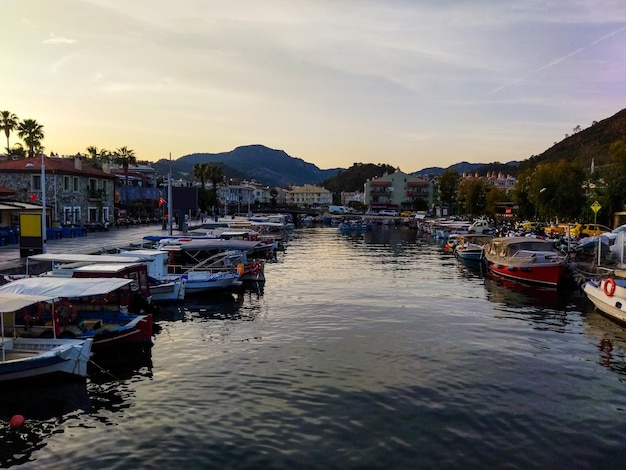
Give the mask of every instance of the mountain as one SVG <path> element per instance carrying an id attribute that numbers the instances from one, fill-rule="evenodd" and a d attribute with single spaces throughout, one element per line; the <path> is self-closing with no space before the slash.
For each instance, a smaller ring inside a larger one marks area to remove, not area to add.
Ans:
<path id="1" fill-rule="evenodd" d="M 483 176 L 489 172 L 500 172 L 514 175 L 520 162 L 512 161 L 505 164 L 497 163 L 478 163 L 460 162 L 452 165 L 446 168 L 438 167 L 431 167 L 423 169 L 413 173 L 412 174 L 416 176 L 440 176 L 448 169 L 456 170 L 459 175 L 466 173 L 470 174 L 477 173 Z"/>
<path id="2" fill-rule="evenodd" d="M 185 177 L 192 173 L 194 165 L 198 163 L 207 163 L 216 164 L 223 167 L 224 176 L 252 179 L 273 187 L 294 184 L 298 185 L 319 183 L 324 180 L 336 175 L 340 170 L 339 168 L 322 170 L 315 165 L 298 158 L 290 156 L 282 150 L 276 150 L 260 145 L 249 145 L 235 148 L 231 151 L 214 154 L 208 153 L 196 153 L 183 156 L 172 162 L 172 173 L 174 178 Z M 168 174 L 170 161 L 162 159 L 153 164 L 158 173 L 163 175 Z"/>
<path id="3" fill-rule="evenodd" d="M 540 154 L 532 157 L 520 163 L 520 170 L 534 167 L 541 163 L 555 163 L 562 159 L 571 162 L 578 162 L 582 168 L 590 168 L 592 159 L 596 167 L 610 163 L 609 150 L 611 144 L 619 140 L 626 140 L 626 108 L 614 115 L 601 121 L 594 121 L 589 128 L 583 129 L 578 126 L 574 130 L 572 135 L 568 135 L 562 140 Z"/>

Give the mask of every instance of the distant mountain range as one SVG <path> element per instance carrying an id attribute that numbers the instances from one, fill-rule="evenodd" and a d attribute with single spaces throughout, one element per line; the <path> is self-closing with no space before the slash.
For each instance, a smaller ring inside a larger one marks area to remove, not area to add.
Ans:
<path id="1" fill-rule="evenodd" d="M 262 145 L 240 146 L 231 151 L 219 153 L 197 153 L 186 155 L 171 161 L 173 178 L 188 178 L 192 173 L 194 165 L 198 163 L 209 163 L 221 166 L 226 177 L 255 180 L 272 187 L 289 185 L 318 184 L 344 171 L 344 168 L 322 169 L 299 158 L 292 157 L 282 150 L 271 149 Z M 478 163 L 460 162 L 446 168 L 440 167 L 431 167 L 416 171 L 411 174 L 422 176 L 439 176 L 447 169 L 455 169 L 459 174 L 492 171 L 501 171 L 514 174 L 517 170 L 543 162 L 564 158 L 570 161 L 579 161 L 582 166 L 587 167 L 594 158 L 596 165 L 608 162 L 609 146 L 618 139 L 626 140 L 626 109 L 600 122 L 594 121 L 590 127 L 583 129 L 578 126 L 573 135 L 567 135 L 563 140 L 541 154 L 522 161 L 513 161 L 505 164 L 497 163 Z M 162 159 L 152 165 L 160 175 L 167 175 L 170 168 L 170 160 Z"/>

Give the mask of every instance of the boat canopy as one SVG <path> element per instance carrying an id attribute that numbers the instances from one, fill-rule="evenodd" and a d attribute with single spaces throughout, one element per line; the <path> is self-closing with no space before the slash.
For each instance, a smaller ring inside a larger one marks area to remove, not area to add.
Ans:
<path id="1" fill-rule="evenodd" d="M 28 295 L 42 296 L 48 299 L 63 298 L 71 298 L 91 296 L 105 295 L 131 283 L 134 280 L 119 278 L 67 278 L 46 276 L 44 277 L 34 277 L 15 280 L 0 286 L 0 295 L 7 293 L 12 293 Z"/>
<path id="2" fill-rule="evenodd" d="M 15 312 L 31 305 L 41 302 L 49 302 L 54 300 L 55 296 L 33 295 L 29 295 L 10 292 L 0 292 L 0 313 L 4 313 Z"/>
<path id="3" fill-rule="evenodd" d="M 27 260 L 38 261 L 70 263 L 120 263 L 139 262 L 144 261 L 142 257 L 138 256 L 134 259 L 128 257 L 122 258 L 116 255 L 94 255 L 70 253 L 44 253 L 46 254 L 30 255 Z"/>
<path id="4" fill-rule="evenodd" d="M 166 240 L 161 240 L 162 244 L 161 248 L 164 250 L 195 250 L 218 251 L 231 250 L 250 251 L 258 248 L 262 248 L 268 245 L 259 241 L 254 241 L 231 239 L 192 239 L 188 241 L 180 242 L 164 239 Z"/>

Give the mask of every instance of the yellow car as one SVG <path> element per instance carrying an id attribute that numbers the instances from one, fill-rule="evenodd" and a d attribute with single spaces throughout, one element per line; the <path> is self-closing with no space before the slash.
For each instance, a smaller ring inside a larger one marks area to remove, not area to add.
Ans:
<path id="1" fill-rule="evenodd" d="M 581 237 L 587 237 L 600 235 L 612 231 L 609 227 L 603 225 L 597 224 L 584 224 L 581 229 L 580 234 Z"/>

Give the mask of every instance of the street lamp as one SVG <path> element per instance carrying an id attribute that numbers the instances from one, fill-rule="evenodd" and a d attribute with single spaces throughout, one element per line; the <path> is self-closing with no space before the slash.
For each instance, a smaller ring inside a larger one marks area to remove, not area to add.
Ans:
<path id="1" fill-rule="evenodd" d="M 539 190 L 535 204 L 535 221 L 537 221 L 538 213 L 539 195 L 545 192 L 547 189 L 548 188 L 544 187 Z"/>

